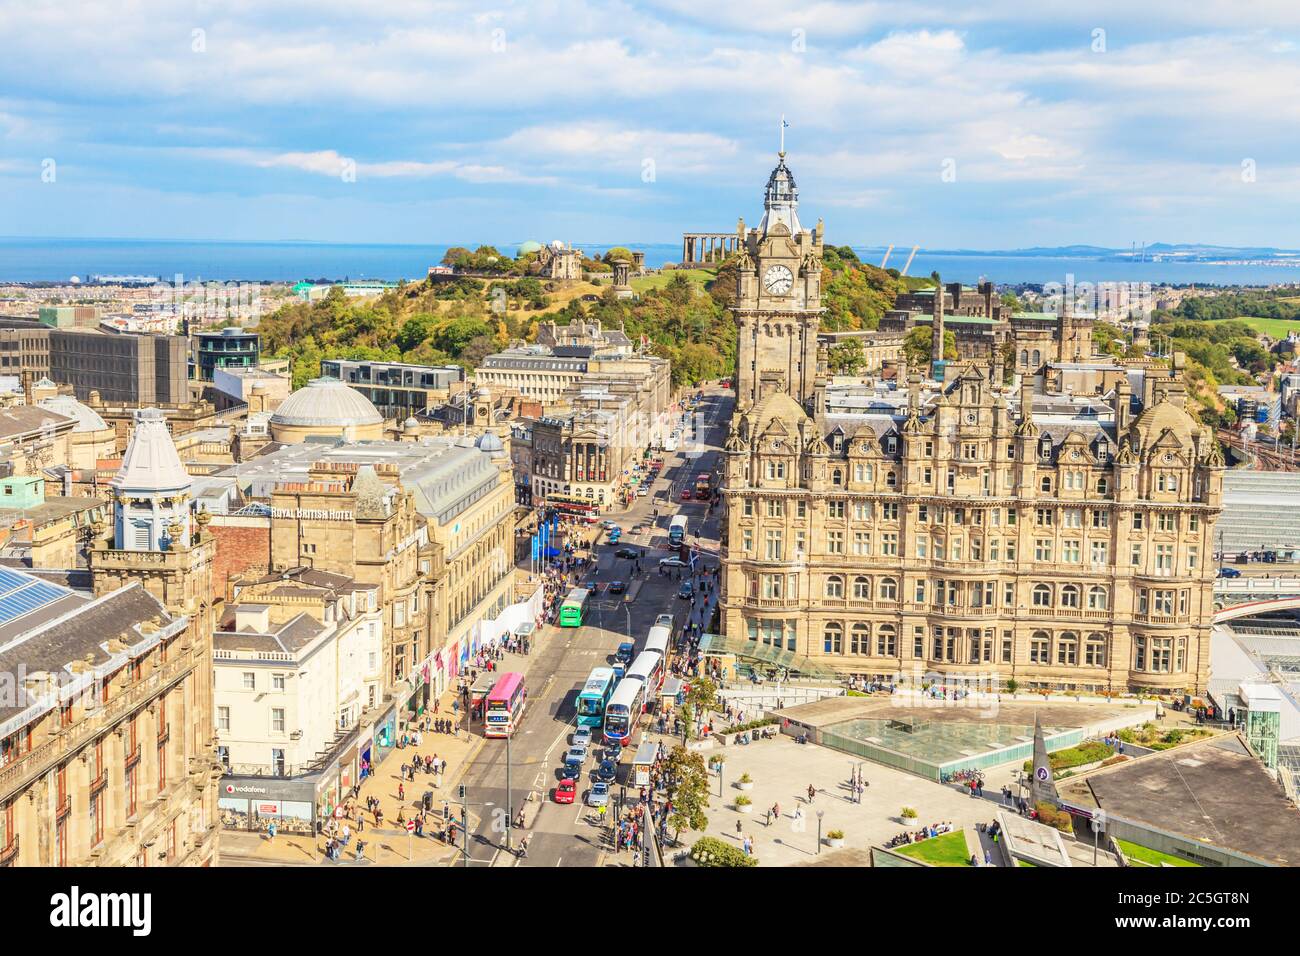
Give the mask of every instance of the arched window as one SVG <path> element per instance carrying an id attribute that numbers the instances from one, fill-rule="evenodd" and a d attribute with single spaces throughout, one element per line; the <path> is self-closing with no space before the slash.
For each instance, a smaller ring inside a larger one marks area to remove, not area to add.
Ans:
<path id="1" fill-rule="evenodd" d="M 824 628 L 824 652 L 828 654 L 843 654 L 843 626 L 837 622 L 828 622 Z"/>
<path id="2" fill-rule="evenodd" d="M 853 624 L 850 637 L 850 653 L 857 655 L 869 655 L 871 651 L 871 636 L 870 625 L 864 621 Z"/>
<path id="3" fill-rule="evenodd" d="M 853 593 L 853 598 L 859 600 L 871 600 L 871 579 L 864 576 L 858 576 L 854 578 Z"/>
<path id="4" fill-rule="evenodd" d="M 1031 663 L 1050 664 L 1050 637 L 1046 631 L 1036 631 L 1030 640 L 1029 657 Z"/>
<path id="5" fill-rule="evenodd" d="M 1036 349 L 1032 353 L 1032 360 L 1031 367 L 1036 368 L 1041 365 L 1041 354 L 1040 350 Z"/>
<path id="6" fill-rule="evenodd" d="M 843 598 L 844 594 L 844 583 L 843 578 L 837 575 L 833 575 L 827 578 L 825 593 L 827 598 Z"/>
<path id="7" fill-rule="evenodd" d="M 1096 585 L 1089 588 L 1088 599 L 1088 609 L 1093 610 L 1108 610 L 1109 599 L 1108 590 L 1105 586 Z"/>
<path id="8" fill-rule="evenodd" d="M 1096 484 L 1096 493 L 1099 495 L 1107 495 L 1109 492 L 1109 483 L 1107 478 L 1103 476 L 1098 478 Z"/>
<path id="9" fill-rule="evenodd" d="M 836 486 L 842 486 L 844 482 L 843 474 L 843 470 L 839 468 L 834 468 L 832 471 L 832 484 Z"/>
<path id="10" fill-rule="evenodd" d="M 1034 586 L 1032 593 L 1032 597 L 1033 605 L 1039 607 L 1048 607 L 1052 606 L 1052 589 L 1050 585 L 1041 583 Z"/>
<path id="11" fill-rule="evenodd" d="M 1061 591 L 1060 602 L 1062 607 L 1073 608 L 1079 608 L 1080 604 L 1080 590 L 1078 586 L 1070 584 L 1062 586 Z"/>
<path id="12" fill-rule="evenodd" d="M 877 631 L 877 655 L 884 657 L 897 657 L 897 651 L 896 630 L 894 625 L 885 623 L 878 626 Z"/>
<path id="13" fill-rule="evenodd" d="M 1084 661 L 1087 666 L 1100 667 L 1106 666 L 1107 654 L 1107 637 L 1101 633 L 1095 632 L 1089 634 L 1085 645 L 1085 654 Z"/>
<path id="14" fill-rule="evenodd" d="M 1029 357 L 1028 350 L 1022 350 L 1020 354 L 1020 364 L 1024 366 L 1028 365 Z"/>
<path id="15" fill-rule="evenodd" d="M 895 471 L 891 470 L 886 473 L 886 483 L 887 487 L 892 488 L 896 487 L 897 481 L 897 476 Z"/>
<path id="16" fill-rule="evenodd" d="M 880 598 L 883 600 L 895 600 L 897 597 L 897 582 L 892 578 L 883 578 L 880 585 Z"/>
<path id="17" fill-rule="evenodd" d="M 1063 633 L 1057 643 L 1057 664 L 1062 665 L 1076 665 L 1078 661 L 1078 636 L 1072 632 Z"/>

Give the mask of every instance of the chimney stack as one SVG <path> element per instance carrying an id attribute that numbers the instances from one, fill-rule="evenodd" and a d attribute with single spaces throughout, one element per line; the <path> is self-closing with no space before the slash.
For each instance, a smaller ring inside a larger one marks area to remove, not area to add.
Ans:
<path id="1" fill-rule="evenodd" d="M 933 275 L 935 288 L 932 318 L 932 358 L 930 374 L 939 381 L 943 380 L 942 369 L 944 334 L 944 299 L 945 291 L 940 279 L 939 275 L 936 271 Z"/>

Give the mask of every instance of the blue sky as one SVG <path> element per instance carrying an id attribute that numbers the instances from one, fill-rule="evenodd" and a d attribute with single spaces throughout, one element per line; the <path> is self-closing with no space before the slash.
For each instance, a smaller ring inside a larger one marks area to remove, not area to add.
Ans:
<path id="1" fill-rule="evenodd" d="M 756 223 L 782 112 L 806 223 L 822 216 L 835 243 L 988 249 L 1078 243 L 1119 246 L 1156 240 L 1300 247 L 1300 7 L 1292 3 L 1146 2 L 927 3 L 623 0 L 296 2 L 208 0 L 55 4 L 0 0 L 5 56 L 0 59 L 0 235 L 458 243 L 523 240 L 675 242 L 684 229 L 730 230 L 739 216 Z"/>

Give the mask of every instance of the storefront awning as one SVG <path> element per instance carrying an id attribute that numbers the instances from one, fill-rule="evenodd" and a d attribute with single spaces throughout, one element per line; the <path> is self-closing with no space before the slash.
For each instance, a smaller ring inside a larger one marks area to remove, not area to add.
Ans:
<path id="1" fill-rule="evenodd" d="M 833 679 L 839 676 L 837 671 L 807 656 L 758 641 L 731 638 L 716 634 L 706 634 L 701 637 L 700 652 L 702 657 L 730 654 L 741 660 L 784 669 L 788 675 L 825 679 Z"/>

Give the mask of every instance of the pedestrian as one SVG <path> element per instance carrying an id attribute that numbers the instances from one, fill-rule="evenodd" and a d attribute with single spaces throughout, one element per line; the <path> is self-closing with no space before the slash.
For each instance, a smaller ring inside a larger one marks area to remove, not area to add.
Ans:
<path id="1" fill-rule="evenodd" d="M 810 784 L 807 789 L 808 798 L 808 802 L 811 806 L 814 802 L 817 791 L 814 785 Z"/>
<path id="2" fill-rule="evenodd" d="M 736 831 L 739 836 L 742 832 L 743 826 L 741 820 L 737 818 L 736 825 Z"/>
<path id="3" fill-rule="evenodd" d="M 268 842 L 273 842 L 277 832 L 276 822 L 273 820 L 268 823 L 267 832 L 267 836 Z"/>

